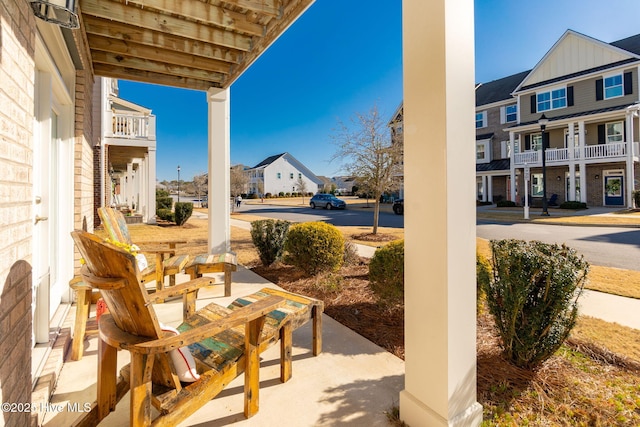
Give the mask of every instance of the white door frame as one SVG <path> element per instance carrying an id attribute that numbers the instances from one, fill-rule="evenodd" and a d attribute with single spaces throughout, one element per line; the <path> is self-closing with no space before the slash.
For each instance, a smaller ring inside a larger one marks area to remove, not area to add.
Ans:
<path id="1" fill-rule="evenodd" d="M 72 93 L 75 89 L 75 70 L 59 30 L 44 27 L 46 34 L 38 34 L 36 38 L 35 61 L 36 70 L 34 94 L 35 109 L 33 136 L 34 164 L 33 193 L 33 266 L 34 288 L 33 296 L 34 316 L 34 344 L 47 342 L 49 338 L 49 323 L 60 303 L 70 301 L 68 282 L 73 274 L 73 245 L 70 236 L 73 226 L 73 169 L 73 144 L 74 110 Z"/>

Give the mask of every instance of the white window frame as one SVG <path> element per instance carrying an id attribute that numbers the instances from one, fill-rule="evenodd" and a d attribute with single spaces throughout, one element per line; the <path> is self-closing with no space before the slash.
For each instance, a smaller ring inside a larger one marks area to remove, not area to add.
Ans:
<path id="1" fill-rule="evenodd" d="M 504 122 L 507 123 L 516 122 L 517 120 L 517 104 L 512 104 L 514 105 L 509 105 L 504 107 Z M 513 112 L 509 112 L 510 107 L 511 108 L 515 109 L 514 110 Z M 511 121 L 509 118 L 510 114 L 511 116 L 512 114 L 513 118 Z"/>
<path id="2" fill-rule="evenodd" d="M 277 178 L 277 179 L 281 179 L 281 173 L 279 172 L 276 174 Z"/>
<path id="3" fill-rule="evenodd" d="M 612 99 L 624 96 L 624 77 L 622 73 L 618 73 L 610 74 L 603 76 L 603 99 Z M 607 87 L 607 79 L 611 79 L 616 77 L 620 77 L 620 83 Z M 607 94 L 607 89 L 611 90 L 619 88 L 620 92 L 621 93 L 609 96 Z"/>
<path id="4" fill-rule="evenodd" d="M 542 149 L 542 134 L 540 133 L 535 133 L 530 135 L 530 144 L 529 151 L 541 151 Z M 536 141 L 534 145 L 534 140 Z"/>
<path id="5" fill-rule="evenodd" d="M 479 129 L 487 127 L 487 111 L 485 110 L 486 111 L 476 112 L 476 129 Z M 480 122 L 481 126 L 477 126 Z M 480 121 L 479 118 L 479 114 L 480 116 Z"/>
<path id="6" fill-rule="evenodd" d="M 533 173 L 530 175 L 531 181 L 530 179 L 531 191 L 531 197 L 543 197 L 544 190 L 543 185 L 543 173 Z"/>
<path id="7" fill-rule="evenodd" d="M 540 92 L 536 92 L 536 111 L 541 112 L 555 110 L 565 108 L 567 107 L 567 86 L 559 86 Z M 554 92 L 560 91 L 564 89 L 564 96 L 554 98 Z M 554 101 L 560 100 L 564 99 L 564 105 L 556 107 L 554 107 Z M 549 94 L 549 99 L 544 101 L 540 101 L 539 97 L 545 94 Z M 549 102 L 549 108 L 542 108 L 541 105 L 543 103 Z"/>
<path id="8" fill-rule="evenodd" d="M 617 121 L 615 122 L 610 122 L 605 124 L 605 140 L 607 144 L 624 142 L 624 121 Z M 620 124 L 620 134 L 609 134 L 609 125 L 615 125 Z"/>
<path id="9" fill-rule="evenodd" d="M 476 140 L 476 163 L 480 164 L 485 163 L 489 163 L 491 160 L 491 144 L 490 139 L 485 139 L 481 140 Z M 482 158 L 477 157 L 482 152 Z"/>

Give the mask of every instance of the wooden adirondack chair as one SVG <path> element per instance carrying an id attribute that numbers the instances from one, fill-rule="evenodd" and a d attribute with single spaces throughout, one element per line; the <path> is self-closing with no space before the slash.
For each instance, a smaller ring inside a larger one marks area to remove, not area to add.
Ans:
<path id="1" fill-rule="evenodd" d="M 176 255 L 176 244 L 186 243 L 186 240 L 177 240 L 158 242 L 134 242 L 132 241 L 124 215 L 120 211 L 107 207 L 100 207 L 98 212 L 105 230 L 112 241 L 124 244 L 131 246 L 135 243 L 137 246 L 153 244 L 168 247 L 164 249 L 141 249 L 141 252 L 154 254 L 154 258 L 148 259 L 149 264 L 147 268 L 143 269 L 141 273 L 143 283 L 156 280 L 156 290 L 162 290 L 164 286 L 164 276 L 170 276 L 170 285 L 175 285 L 175 275 L 181 271 L 185 266 L 189 259 L 189 255 Z"/>
<path id="2" fill-rule="evenodd" d="M 192 295 L 200 288 L 210 284 L 211 279 L 200 278 L 149 295 L 141 281 L 135 257 L 128 252 L 88 232 L 74 231 L 72 236 L 85 262 L 81 271 L 84 282 L 100 290 L 110 312 L 101 316 L 99 323 L 99 346 L 97 400 L 91 411 L 78 425 L 95 425 L 113 410 L 120 399 L 130 389 L 130 426 L 175 425 L 214 397 L 233 379 L 245 372 L 245 416 L 250 417 L 258 411 L 259 381 L 259 353 L 281 339 L 283 373 L 290 377 L 291 349 L 291 323 L 286 316 L 270 326 L 265 321 L 267 314 L 285 304 L 285 297 L 269 295 L 243 307 L 225 308 L 212 303 L 192 315 L 179 327 L 180 335 L 170 336 L 162 330 L 152 304 L 153 300 L 181 294 Z M 199 379 L 189 384 L 181 383 L 169 354 L 174 350 L 188 345 L 197 363 Z M 131 363 L 121 370 L 120 379 L 116 378 L 117 352 L 120 348 L 131 353 Z M 152 405 L 159 411 L 160 415 L 152 421 Z"/>
<path id="3" fill-rule="evenodd" d="M 175 243 L 186 243 L 186 241 L 166 241 L 159 244 L 168 244 L 170 249 L 154 251 L 156 255 L 155 265 L 163 265 L 163 271 L 152 267 L 151 263 L 143 272 L 145 282 L 154 279 L 154 271 L 158 291 L 163 288 L 162 277 L 170 275 L 170 285 L 175 285 L 175 275 L 183 269 L 193 279 L 200 277 L 205 273 L 224 272 L 224 296 L 231 296 L 232 273 L 237 271 L 237 259 L 235 253 L 213 254 L 203 254 L 195 256 L 192 260 L 186 260 L 187 255 L 175 256 Z M 106 230 L 113 241 L 130 245 L 133 244 L 123 215 L 118 211 L 111 208 L 103 207 L 98 209 L 99 215 Z M 136 242 L 140 245 L 149 244 L 155 242 Z M 170 255 L 169 259 L 164 259 L 166 252 Z"/>

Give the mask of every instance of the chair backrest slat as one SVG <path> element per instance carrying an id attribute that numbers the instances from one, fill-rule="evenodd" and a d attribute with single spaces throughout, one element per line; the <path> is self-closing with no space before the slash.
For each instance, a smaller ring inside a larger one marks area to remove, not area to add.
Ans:
<path id="1" fill-rule="evenodd" d="M 106 242 L 93 234 L 81 231 L 75 231 L 71 234 L 85 262 L 82 272 L 85 282 L 100 289 L 102 295 L 117 326 L 124 331 L 136 335 L 157 338 L 163 335 L 153 307 L 149 302 L 147 291 L 141 283 L 136 261 L 134 256 L 128 252 L 116 246 Z M 103 284 L 109 279 L 113 279 L 112 284 Z M 117 281 L 125 282 L 124 287 L 119 283 Z"/>
<path id="2" fill-rule="evenodd" d="M 98 213 L 101 219 L 103 225 L 111 240 L 130 245 L 133 244 L 124 216 L 122 213 L 114 209 L 107 207 L 102 207 L 98 209 Z"/>

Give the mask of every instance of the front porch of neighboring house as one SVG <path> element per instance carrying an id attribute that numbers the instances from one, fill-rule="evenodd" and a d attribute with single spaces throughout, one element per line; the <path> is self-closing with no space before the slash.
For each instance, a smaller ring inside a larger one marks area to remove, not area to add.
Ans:
<path id="1" fill-rule="evenodd" d="M 115 207 L 123 212 L 128 222 L 136 222 L 155 223 L 156 143 L 156 119 L 151 110 L 125 100 L 118 98 L 117 79 L 101 78 L 100 84 L 95 87 L 101 91 L 102 118 L 101 141 L 100 151 L 101 183 L 100 205 Z"/>
<path id="2" fill-rule="evenodd" d="M 558 204 L 567 201 L 576 201 L 585 203 L 589 206 L 633 207 L 633 191 L 638 187 L 639 161 L 639 118 L 640 104 L 636 104 L 614 111 L 586 116 L 550 119 L 546 127 L 548 145 L 545 152 L 547 199 L 556 194 Z M 536 121 L 515 126 L 509 130 L 511 150 L 510 182 L 516 183 L 510 190 L 511 200 L 524 205 L 524 189 L 525 167 L 531 172 L 528 190 L 531 205 L 541 204 L 543 195 L 542 148 L 542 134 Z"/>

